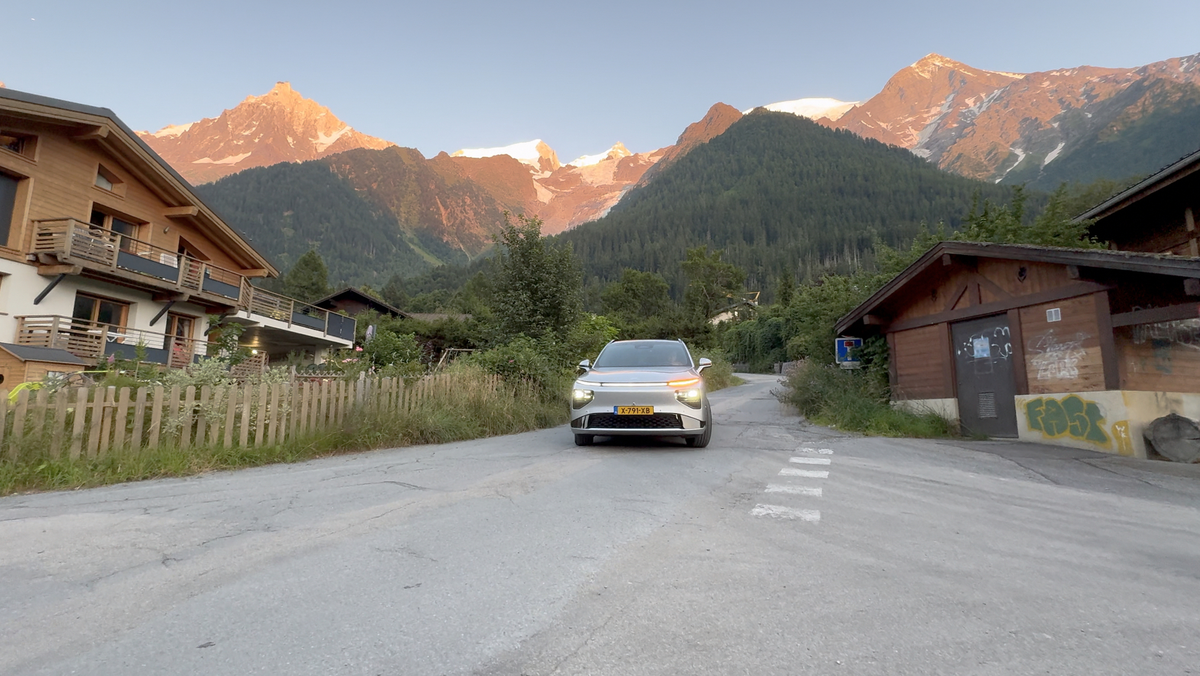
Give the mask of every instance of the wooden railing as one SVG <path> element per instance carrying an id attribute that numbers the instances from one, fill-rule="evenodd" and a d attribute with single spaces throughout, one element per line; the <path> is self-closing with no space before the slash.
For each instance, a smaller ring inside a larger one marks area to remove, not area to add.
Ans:
<path id="1" fill-rule="evenodd" d="M 96 360 L 111 356 L 135 360 L 140 346 L 149 362 L 164 364 L 174 368 L 183 368 L 193 363 L 196 357 L 206 355 L 209 345 L 207 341 L 120 327 L 55 315 L 39 316 L 18 316 L 16 344 L 63 349 L 83 359 Z"/>
<path id="2" fill-rule="evenodd" d="M 289 327 L 298 326 L 344 340 L 353 341 L 355 324 L 353 319 L 254 286 L 241 274 L 87 223 L 68 218 L 37 220 L 31 253 L 40 256 L 52 256 L 61 263 L 81 265 L 91 270 L 104 269 L 123 276 L 132 275 L 155 286 L 222 299 L 240 310 L 286 323 Z"/>
<path id="3" fill-rule="evenodd" d="M 31 253 L 35 255 L 51 255 L 61 262 L 82 265 L 90 269 L 104 268 L 138 277 L 157 286 L 223 298 L 235 304 L 239 301 L 244 279 L 240 274 L 185 255 L 90 224 L 70 219 L 49 219 L 36 222 Z"/>

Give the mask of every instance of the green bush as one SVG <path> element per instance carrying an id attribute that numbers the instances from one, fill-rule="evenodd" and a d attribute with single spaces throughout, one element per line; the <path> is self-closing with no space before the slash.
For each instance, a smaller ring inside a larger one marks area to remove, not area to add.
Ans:
<path id="1" fill-rule="evenodd" d="M 942 438 L 959 436 L 959 430 L 954 423 L 932 412 L 919 414 L 893 408 L 890 403 L 890 392 L 878 374 L 868 369 L 850 370 L 830 365 L 822 365 L 808 359 L 787 378 L 788 389 L 780 397 L 796 406 L 800 413 L 814 422 L 843 430 L 881 436 L 897 437 Z"/>

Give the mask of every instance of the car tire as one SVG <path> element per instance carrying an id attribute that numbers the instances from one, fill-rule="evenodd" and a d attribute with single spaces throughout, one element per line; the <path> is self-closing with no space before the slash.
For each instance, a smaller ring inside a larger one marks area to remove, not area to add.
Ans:
<path id="1" fill-rule="evenodd" d="M 698 448 L 705 448 L 710 442 L 713 424 L 712 425 L 711 419 L 706 425 L 704 431 L 701 435 L 686 437 L 686 442 L 689 447 Z"/>
<path id="2" fill-rule="evenodd" d="M 594 440 L 594 435 L 582 434 L 575 434 L 574 437 L 575 444 L 578 446 L 589 446 L 593 444 Z"/>

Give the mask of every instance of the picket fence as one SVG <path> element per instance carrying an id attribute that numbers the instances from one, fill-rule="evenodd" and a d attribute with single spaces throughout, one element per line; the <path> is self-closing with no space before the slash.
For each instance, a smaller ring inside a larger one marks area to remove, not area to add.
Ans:
<path id="1" fill-rule="evenodd" d="M 102 386 L 20 391 L 11 403 L 8 390 L 0 390 L 0 447 L 15 461 L 25 449 L 40 442 L 51 458 L 96 458 L 112 452 L 134 452 L 147 448 L 172 447 L 187 449 L 194 446 L 249 447 L 270 446 L 326 430 L 341 424 L 349 415 L 411 412 L 425 401 L 448 394 L 467 384 L 447 374 L 429 376 L 407 385 L 402 378 L 368 378 L 282 383 L 250 383 L 225 387 L 208 386 L 119 388 Z M 469 383 L 474 395 L 481 389 L 495 392 L 504 382 L 496 376 L 480 382 L 477 378 Z"/>

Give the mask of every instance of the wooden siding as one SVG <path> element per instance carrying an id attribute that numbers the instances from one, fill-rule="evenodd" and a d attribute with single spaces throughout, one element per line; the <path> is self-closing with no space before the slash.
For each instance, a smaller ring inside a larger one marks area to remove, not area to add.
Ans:
<path id="1" fill-rule="evenodd" d="M 0 350 L 0 375 L 4 375 L 0 386 L 10 389 L 24 382 L 41 382 L 49 372 L 72 373 L 84 370 L 83 366 L 76 364 L 69 364 L 53 362 L 33 361 L 24 362 L 5 350 Z"/>
<path id="2" fill-rule="evenodd" d="M 950 377 L 951 359 L 945 324 L 938 324 L 889 334 L 895 348 L 891 357 L 896 373 L 893 396 L 896 400 L 949 398 L 954 396 L 952 381 Z"/>
<path id="3" fill-rule="evenodd" d="M 31 221 L 59 218 L 73 218 L 85 222 L 89 220 L 93 206 L 143 224 L 137 237 L 156 246 L 176 252 L 181 236 L 213 264 L 236 271 L 246 270 L 222 248 L 201 232 L 193 218 L 167 218 L 166 210 L 180 205 L 166 203 L 141 181 L 136 172 L 123 165 L 93 142 L 73 140 L 63 128 L 0 118 L 0 126 L 38 136 L 36 162 L 8 153 L 0 153 L 0 169 L 31 180 L 22 184 L 32 187 L 22 217 L 14 218 L 22 227 L 13 227 L 8 246 L 23 259 L 31 244 L 32 230 Z M 123 182 L 114 192 L 94 186 L 97 170 L 101 165 Z"/>
<path id="4" fill-rule="evenodd" d="M 1037 293 L 1069 285 L 1073 282 L 1068 276 L 1066 266 L 1062 265 L 994 259 L 978 259 L 973 268 L 965 266 L 956 256 L 950 266 L 938 271 L 929 283 L 919 283 L 911 285 L 920 292 L 898 294 L 901 305 L 891 319 L 895 322 L 911 319 Z M 1023 279 L 1020 273 L 1022 267 L 1026 270 Z"/>
<path id="5" fill-rule="evenodd" d="M 1024 346 L 1026 374 L 1029 394 L 1067 392 L 1098 391 L 1106 389 L 1095 298 L 1090 295 L 1021 308 L 1019 312 Z M 1047 311 L 1055 308 L 1061 312 L 1061 321 L 1047 322 Z"/>
<path id="6" fill-rule="evenodd" d="M 1119 359 L 1121 388 L 1131 390 L 1200 393 L 1200 318 L 1135 325 L 1117 328 L 1114 332 Z"/>

